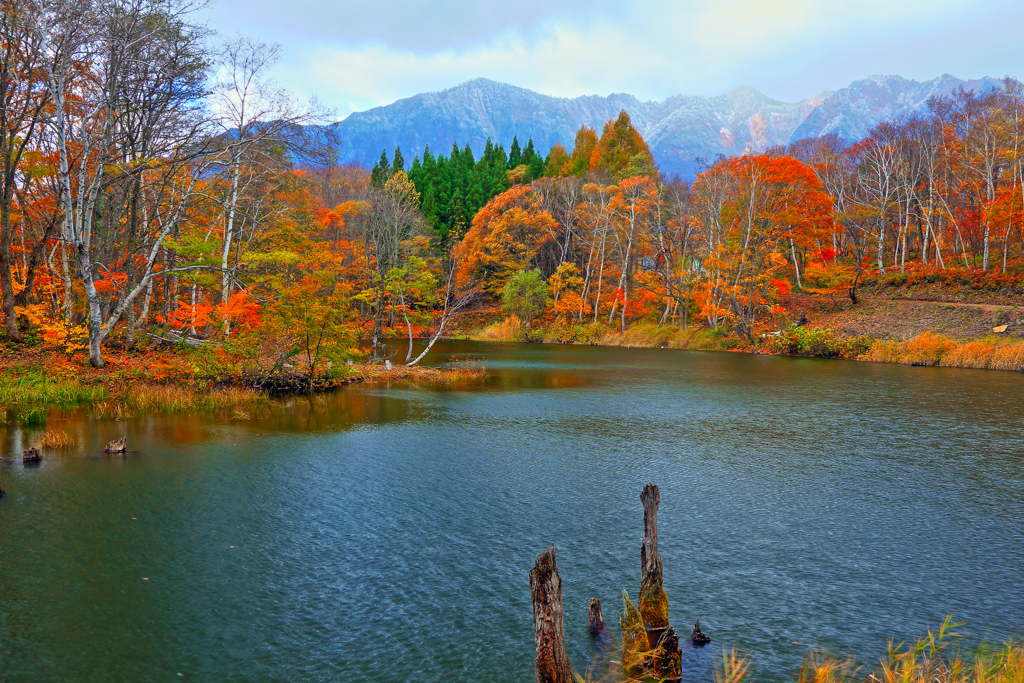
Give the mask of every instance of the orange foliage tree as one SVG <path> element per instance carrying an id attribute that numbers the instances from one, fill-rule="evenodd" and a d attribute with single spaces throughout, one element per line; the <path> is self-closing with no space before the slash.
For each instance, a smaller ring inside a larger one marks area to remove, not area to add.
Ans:
<path id="1" fill-rule="evenodd" d="M 496 297 L 500 296 L 509 278 L 516 272 L 531 270 L 538 250 L 557 230 L 558 225 L 549 213 L 541 208 L 540 202 L 529 185 L 514 187 L 489 201 L 475 216 L 471 228 L 457 248 L 457 255 L 460 262 L 459 278 L 464 281 L 475 276 L 482 280 L 484 290 Z"/>
<path id="2" fill-rule="evenodd" d="M 770 157 L 761 155 L 727 159 L 699 176 L 693 188 L 697 199 L 704 208 L 696 217 L 707 240 L 707 256 L 704 263 L 708 278 L 705 289 L 704 309 L 708 316 L 724 316 L 742 337 L 753 338 L 758 313 L 767 309 L 779 289 L 772 281 L 787 263 L 781 251 L 789 247 L 789 239 L 810 240 L 828 235 L 832 224 L 832 201 L 811 168 L 791 157 Z"/>

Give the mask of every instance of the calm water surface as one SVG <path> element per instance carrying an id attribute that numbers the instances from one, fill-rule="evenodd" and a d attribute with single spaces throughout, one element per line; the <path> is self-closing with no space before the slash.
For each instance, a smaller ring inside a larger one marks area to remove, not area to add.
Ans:
<path id="1" fill-rule="evenodd" d="M 616 623 L 623 587 L 637 596 L 642 517 L 638 494 L 649 479 L 661 486 L 660 539 L 672 622 L 685 633 L 697 617 L 716 643 L 702 651 L 684 649 L 685 681 L 709 681 L 722 643 L 752 653 L 758 681 L 787 681 L 810 646 L 872 662 L 885 652 L 888 637 L 913 638 L 951 614 L 966 621 L 973 643 L 1024 634 L 1024 411 L 1020 399 L 1024 375 L 679 351 L 451 343 L 437 356 L 487 358 L 488 385 L 460 390 L 399 386 L 353 387 L 319 399 L 289 399 L 250 419 L 156 417 L 120 422 L 73 414 L 51 419 L 47 428 L 73 432 L 79 445 L 63 454 L 48 453 L 40 467 L 0 464 L 0 613 L 0 681 L 531 681 L 534 652 L 527 574 L 537 554 L 554 541 L 564 588 L 570 660 L 581 670 L 596 655 L 585 630 L 588 598 L 601 598 L 608 623 Z M 10 458 L 38 435 L 0 426 L 3 454 Z M 125 434 L 132 452 L 125 458 L 101 457 L 102 444 Z"/>

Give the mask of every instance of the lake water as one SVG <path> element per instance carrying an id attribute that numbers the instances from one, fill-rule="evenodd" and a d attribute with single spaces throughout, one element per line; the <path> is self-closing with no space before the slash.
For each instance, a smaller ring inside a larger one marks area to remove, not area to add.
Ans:
<path id="1" fill-rule="evenodd" d="M 531 681 L 534 651 L 528 573 L 537 555 L 553 542 L 563 583 L 569 658 L 578 670 L 599 657 L 585 630 L 588 599 L 597 596 L 616 631 L 623 587 L 637 599 L 642 515 L 638 494 L 648 479 L 660 485 L 659 538 L 672 623 L 686 635 L 697 617 L 715 643 L 702 650 L 684 648 L 684 681 L 709 681 L 722 644 L 750 653 L 757 680 L 788 681 L 810 646 L 872 662 L 884 654 L 888 638 L 915 638 L 950 614 L 967 622 L 968 645 L 1024 634 L 1024 376 L 1019 374 L 713 353 L 458 342 L 439 349 L 438 358 L 486 358 L 488 383 L 460 390 L 412 386 L 354 386 L 317 399 L 288 398 L 252 419 L 152 416 L 130 421 L 95 420 L 80 412 L 51 418 L 47 428 L 72 432 L 79 445 L 62 453 L 47 452 L 40 467 L 0 464 L 0 642 L 0 681 Z M 17 457 L 33 434 L 0 426 L 3 455 Z M 132 452 L 126 457 L 102 457 L 102 444 L 124 434 Z"/>

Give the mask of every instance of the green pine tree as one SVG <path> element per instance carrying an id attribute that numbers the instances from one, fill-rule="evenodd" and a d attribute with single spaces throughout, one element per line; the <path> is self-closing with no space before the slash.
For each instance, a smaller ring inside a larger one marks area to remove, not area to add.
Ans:
<path id="1" fill-rule="evenodd" d="M 509 170 L 513 169 L 519 166 L 521 163 L 522 152 L 516 136 L 514 136 L 510 149 L 507 166 Z"/>
<path id="2" fill-rule="evenodd" d="M 404 171 L 404 160 L 399 146 L 396 146 L 394 159 L 391 168 L 390 175 L 394 175 L 400 171 Z"/>
<path id="3" fill-rule="evenodd" d="M 383 149 L 379 160 L 373 167 L 371 171 L 371 185 L 376 188 L 382 188 L 384 184 L 390 177 L 390 163 L 386 153 L 386 149 Z"/>

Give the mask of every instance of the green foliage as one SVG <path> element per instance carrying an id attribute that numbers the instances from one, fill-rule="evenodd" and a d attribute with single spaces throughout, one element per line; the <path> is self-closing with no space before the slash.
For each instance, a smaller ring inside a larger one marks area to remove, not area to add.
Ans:
<path id="1" fill-rule="evenodd" d="M 544 311 L 548 296 L 548 288 L 539 270 L 520 271 L 510 277 L 505 286 L 502 295 L 502 307 L 507 313 L 518 316 L 523 323 L 524 330 L 528 328 L 533 317 Z"/>
<path id="2" fill-rule="evenodd" d="M 764 345 L 769 352 L 787 355 L 826 358 L 855 358 L 870 351 L 872 341 L 865 337 L 846 338 L 838 336 L 834 331 L 826 328 L 815 328 L 793 325 L 776 336 L 766 338 Z"/>

